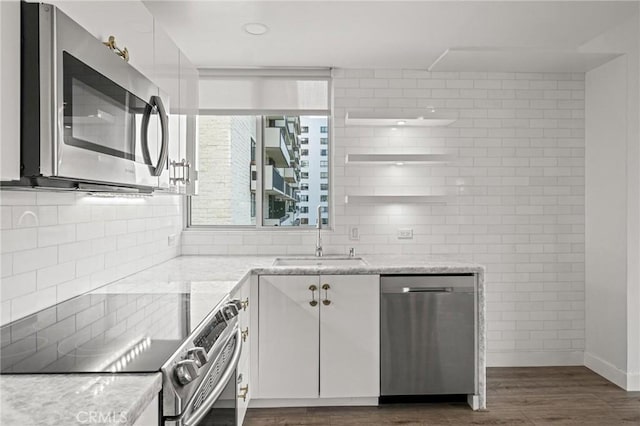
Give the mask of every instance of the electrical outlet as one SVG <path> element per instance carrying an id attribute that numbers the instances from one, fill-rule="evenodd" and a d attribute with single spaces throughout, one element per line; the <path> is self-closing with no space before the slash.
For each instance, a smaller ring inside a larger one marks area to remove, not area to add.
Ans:
<path id="1" fill-rule="evenodd" d="M 168 246 L 171 247 L 175 246 L 176 244 L 176 234 L 170 234 L 168 237 Z"/>
<path id="2" fill-rule="evenodd" d="M 413 229 L 409 228 L 399 228 L 397 231 L 397 238 L 400 239 L 413 239 Z"/>
<path id="3" fill-rule="evenodd" d="M 359 240 L 359 229 L 356 227 L 350 227 L 349 230 L 349 239 L 352 240 Z"/>

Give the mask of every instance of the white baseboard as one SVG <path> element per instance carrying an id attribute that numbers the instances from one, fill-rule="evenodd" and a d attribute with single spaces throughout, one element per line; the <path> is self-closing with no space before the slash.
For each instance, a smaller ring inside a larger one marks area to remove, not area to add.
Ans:
<path id="1" fill-rule="evenodd" d="M 249 408 L 264 408 L 287 407 L 310 407 L 333 406 L 378 406 L 378 397 L 363 397 L 361 398 L 322 398 L 300 399 L 250 399 Z"/>
<path id="2" fill-rule="evenodd" d="M 580 366 L 584 365 L 584 352 L 580 351 L 541 351 L 533 352 L 497 352 L 487 353 L 487 367 L 523 367 L 546 366 Z"/>
<path id="3" fill-rule="evenodd" d="M 640 390 L 640 373 L 630 373 L 620 369 L 612 364 L 593 354 L 585 352 L 584 357 L 584 365 L 588 368 L 625 390 L 630 391 L 636 391 Z"/>

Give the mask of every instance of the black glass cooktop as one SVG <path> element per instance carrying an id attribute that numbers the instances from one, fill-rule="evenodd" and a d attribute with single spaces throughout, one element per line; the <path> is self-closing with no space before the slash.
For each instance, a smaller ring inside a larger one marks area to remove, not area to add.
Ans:
<path id="1" fill-rule="evenodd" d="M 114 372 L 139 373 L 159 371 L 161 367 L 178 348 L 197 324 L 192 311 L 191 293 L 131 294 L 99 294 L 93 293 L 79 296 L 1 327 L 0 374 L 29 373 L 91 373 Z"/>

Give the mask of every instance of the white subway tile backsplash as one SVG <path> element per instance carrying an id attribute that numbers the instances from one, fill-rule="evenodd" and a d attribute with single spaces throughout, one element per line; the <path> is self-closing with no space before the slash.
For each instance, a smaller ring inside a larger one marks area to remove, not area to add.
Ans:
<path id="1" fill-rule="evenodd" d="M 3 218 L 1 268 L 2 275 L 0 296 L 2 312 L 0 316 L 3 324 L 136 272 L 180 254 L 180 247 L 167 247 L 167 237 L 172 234 L 181 235 L 183 197 L 171 195 L 157 196 L 146 199 L 100 199 L 82 194 L 58 192 L 18 191 L 2 190 L 0 194 Z M 134 243 L 121 252 L 117 245 L 117 236 L 127 234 L 128 224 L 139 231 L 131 233 Z"/>

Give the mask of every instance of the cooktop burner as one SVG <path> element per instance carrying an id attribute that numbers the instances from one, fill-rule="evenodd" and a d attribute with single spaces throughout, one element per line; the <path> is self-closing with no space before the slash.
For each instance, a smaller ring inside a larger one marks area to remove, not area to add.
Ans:
<path id="1" fill-rule="evenodd" d="M 119 372 L 140 373 L 158 371 L 198 324 L 201 319 L 192 308 L 191 293 L 131 294 L 100 294 L 92 293 L 79 296 L 1 327 L 0 373 L 6 374 L 25 373 L 86 373 Z"/>

